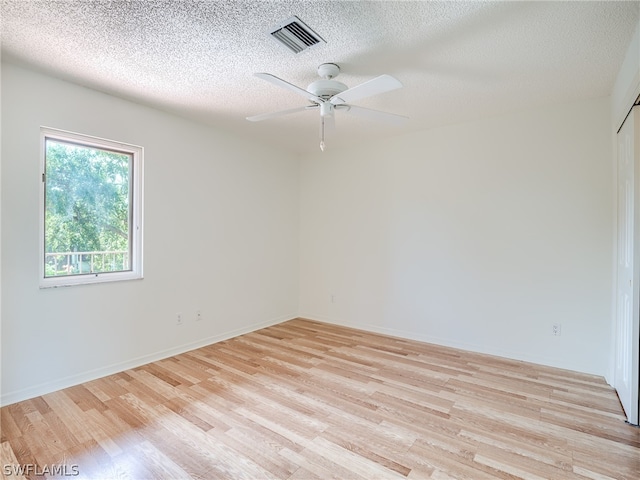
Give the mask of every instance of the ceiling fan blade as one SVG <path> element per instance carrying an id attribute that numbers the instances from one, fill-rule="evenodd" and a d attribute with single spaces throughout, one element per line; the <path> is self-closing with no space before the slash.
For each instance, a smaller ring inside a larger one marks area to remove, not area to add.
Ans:
<path id="1" fill-rule="evenodd" d="M 401 82 L 390 75 L 385 74 L 348 89 L 332 97 L 330 101 L 333 105 L 348 103 L 364 98 L 383 93 L 397 89 L 403 86 Z"/>
<path id="2" fill-rule="evenodd" d="M 255 122 L 277 117 L 286 115 L 306 110 L 311 108 L 315 108 L 317 106 L 312 105 L 306 106 L 274 112 L 266 113 L 248 117 L 245 118 L 250 121 Z"/>
<path id="3" fill-rule="evenodd" d="M 289 90 L 307 99 L 321 104 L 324 100 L 317 96 L 305 90 L 275 76 L 267 73 L 254 73 L 255 76 L 271 83 L 282 88 Z"/>
<path id="4" fill-rule="evenodd" d="M 345 112 L 353 115 L 378 121 L 397 126 L 403 125 L 408 119 L 408 117 L 400 115 L 365 108 L 356 106 L 349 106 L 349 109 L 345 109 Z"/>

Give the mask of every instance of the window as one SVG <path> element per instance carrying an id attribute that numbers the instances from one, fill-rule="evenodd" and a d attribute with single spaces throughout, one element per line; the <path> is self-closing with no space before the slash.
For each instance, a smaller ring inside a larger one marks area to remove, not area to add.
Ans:
<path id="1" fill-rule="evenodd" d="M 40 211 L 40 288 L 142 278 L 142 191 L 143 151 L 141 147 L 48 128 L 41 128 L 42 176 Z"/>

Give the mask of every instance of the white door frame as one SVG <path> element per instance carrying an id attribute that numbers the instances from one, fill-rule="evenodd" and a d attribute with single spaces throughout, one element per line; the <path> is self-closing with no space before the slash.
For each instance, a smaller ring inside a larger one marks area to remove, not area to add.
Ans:
<path id="1" fill-rule="evenodd" d="M 630 424 L 639 425 L 640 379 L 640 107 L 634 107 L 619 130 L 616 139 L 616 196 L 617 200 L 616 257 L 615 267 L 616 279 L 614 330 L 614 384 Z M 624 166 L 625 158 L 628 163 Z"/>

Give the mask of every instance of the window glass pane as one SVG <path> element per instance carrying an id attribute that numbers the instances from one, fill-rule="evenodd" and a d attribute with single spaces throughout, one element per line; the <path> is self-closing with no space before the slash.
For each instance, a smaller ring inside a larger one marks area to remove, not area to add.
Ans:
<path id="1" fill-rule="evenodd" d="M 133 157 L 130 153 L 124 153 L 46 138 L 45 143 L 45 214 L 44 219 L 45 277 L 77 275 L 131 270 L 131 177 Z"/>

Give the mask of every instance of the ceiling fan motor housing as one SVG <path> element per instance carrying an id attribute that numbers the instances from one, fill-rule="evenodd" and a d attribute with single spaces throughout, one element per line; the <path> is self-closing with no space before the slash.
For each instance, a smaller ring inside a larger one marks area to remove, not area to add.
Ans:
<path id="1" fill-rule="evenodd" d="M 338 94 L 348 89 L 348 87 L 344 84 L 335 80 L 324 79 L 315 81 L 307 87 L 307 91 L 315 95 L 324 99 L 328 99 L 333 96 Z"/>

